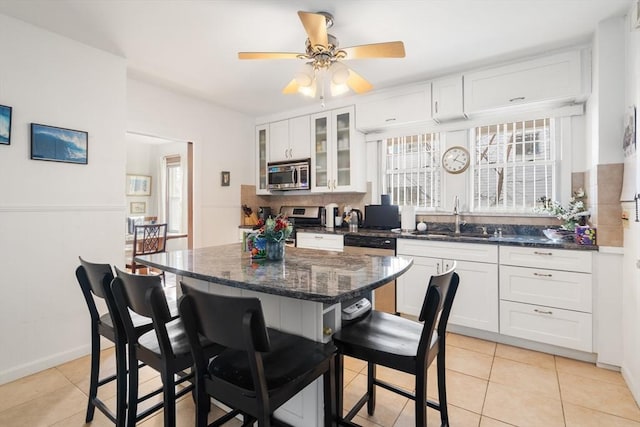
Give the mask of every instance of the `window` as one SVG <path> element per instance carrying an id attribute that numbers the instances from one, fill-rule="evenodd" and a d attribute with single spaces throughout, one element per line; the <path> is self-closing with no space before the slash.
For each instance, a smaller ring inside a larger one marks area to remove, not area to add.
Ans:
<path id="1" fill-rule="evenodd" d="M 389 138 L 383 141 L 384 154 L 383 159 L 384 164 L 383 185 L 384 192 L 390 195 L 392 204 L 403 205 L 412 205 L 418 208 L 435 208 L 440 206 L 441 185 L 440 148 L 440 133 L 426 133 L 415 135 Z"/>
<path id="2" fill-rule="evenodd" d="M 530 213 L 541 196 L 551 197 L 554 193 L 556 182 L 556 154 L 555 119 L 541 119 L 484 126 L 473 129 L 471 139 L 474 145 L 473 186 L 473 211 L 488 212 Z"/>
<path id="3" fill-rule="evenodd" d="M 182 225 L 182 210 L 183 176 L 180 159 L 180 156 L 170 156 L 165 158 L 166 168 L 166 196 L 167 230 L 169 232 L 181 233 Z"/>

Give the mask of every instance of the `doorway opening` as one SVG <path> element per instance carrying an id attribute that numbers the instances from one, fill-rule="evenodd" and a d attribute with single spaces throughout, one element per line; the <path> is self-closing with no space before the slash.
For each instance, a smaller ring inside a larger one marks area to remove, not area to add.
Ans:
<path id="1" fill-rule="evenodd" d="M 145 177 L 150 184 L 148 190 L 144 194 L 127 192 L 127 245 L 129 243 L 132 224 L 143 222 L 167 223 L 167 250 L 193 249 L 193 143 L 133 132 L 126 132 L 126 148 L 127 152 L 126 167 L 127 180 L 132 176 Z"/>

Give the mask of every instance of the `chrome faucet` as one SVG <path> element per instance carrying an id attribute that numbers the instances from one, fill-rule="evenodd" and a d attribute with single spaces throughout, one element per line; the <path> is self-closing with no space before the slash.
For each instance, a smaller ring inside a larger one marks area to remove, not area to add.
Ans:
<path id="1" fill-rule="evenodd" d="M 460 234 L 460 220 L 459 215 L 460 217 L 459 210 L 459 199 L 457 195 L 454 198 L 454 205 L 453 212 L 455 223 L 455 229 L 454 233 L 456 234 Z"/>

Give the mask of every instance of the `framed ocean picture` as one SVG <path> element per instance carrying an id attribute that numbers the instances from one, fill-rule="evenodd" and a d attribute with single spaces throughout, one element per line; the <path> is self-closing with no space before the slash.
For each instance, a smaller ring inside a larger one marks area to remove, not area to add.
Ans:
<path id="1" fill-rule="evenodd" d="M 0 105 L 0 144 L 5 145 L 9 145 L 11 138 L 11 129 L 12 111 L 12 107 Z"/>
<path id="2" fill-rule="evenodd" d="M 71 163 L 88 164 L 88 132 L 32 123 L 31 126 L 31 159 Z"/>

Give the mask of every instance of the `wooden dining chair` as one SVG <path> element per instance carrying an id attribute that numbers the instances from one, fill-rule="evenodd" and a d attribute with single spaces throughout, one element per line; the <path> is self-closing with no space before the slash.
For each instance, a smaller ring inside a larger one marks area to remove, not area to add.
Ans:
<path id="1" fill-rule="evenodd" d="M 167 223 L 161 224 L 149 224 L 135 225 L 134 230 L 133 253 L 131 263 L 126 264 L 126 268 L 130 270 L 132 274 L 137 274 L 139 270 L 144 270 L 148 275 L 149 269 L 147 266 L 135 262 L 135 256 L 144 255 L 166 252 L 167 230 Z M 164 282 L 164 270 L 161 274 Z"/>
<path id="2" fill-rule="evenodd" d="M 420 427 L 426 426 L 427 406 L 440 411 L 441 427 L 449 427 L 446 392 L 445 365 L 445 352 L 446 326 L 459 282 L 454 264 L 448 271 L 431 277 L 426 292 L 419 318 L 421 323 L 384 312 L 372 311 L 361 321 L 348 326 L 333 335 L 333 341 L 337 348 L 336 373 L 337 405 L 340 422 L 344 425 L 356 425 L 350 421 L 367 402 L 367 414 L 374 415 L 377 386 L 381 387 L 415 401 L 415 426 Z M 367 361 L 367 392 L 344 417 L 342 417 L 343 389 L 343 359 L 345 355 Z M 415 393 L 400 388 L 376 378 L 376 364 L 413 375 L 415 379 Z M 427 369 L 437 356 L 438 403 L 427 400 Z"/>

